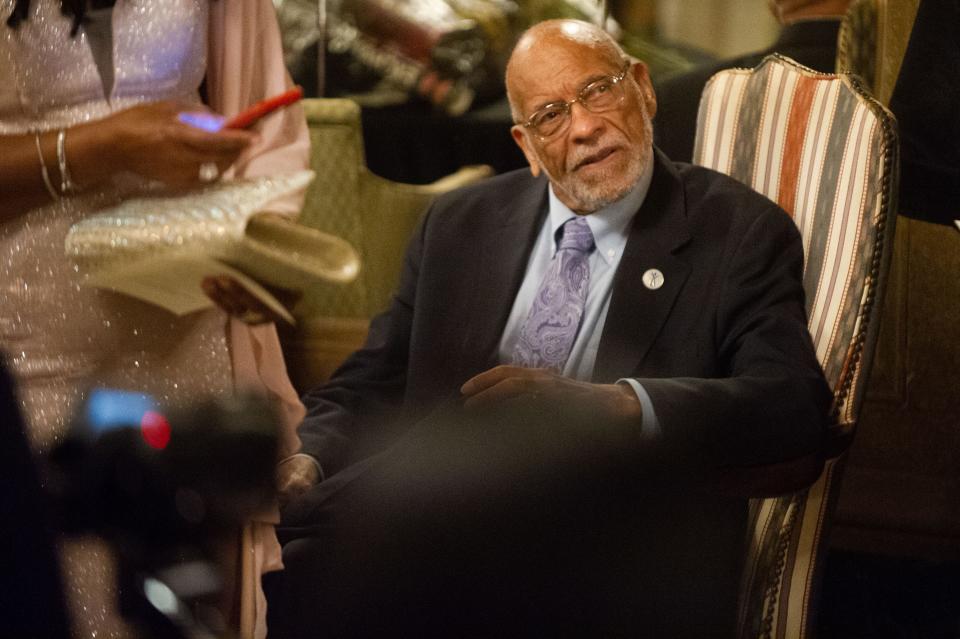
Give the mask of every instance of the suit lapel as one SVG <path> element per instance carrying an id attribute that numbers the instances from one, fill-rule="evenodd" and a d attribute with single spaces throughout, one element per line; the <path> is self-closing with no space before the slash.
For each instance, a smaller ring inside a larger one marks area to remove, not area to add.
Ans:
<path id="1" fill-rule="evenodd" d="M 598 351 L 593 379 L 597 382 L 608 383 L 633 374 L 657 337 L 689 273 L 690 267 L 672 253 L 691 238 L 686 217 L 683 189 L 679 176 L 667 158 L 655 150 L 654 174 L 648 194 L 635 218 L 630 231 L 624 253 L 613 282 L 613 292 Z M 661 272 L 664 282 L 658 289 L 650 288 L 643 283 L 644 274 L 653 268 Z"/>
<path id="2" fill-rule="evenodd" d="M 532 180 L 519 194 L 508 198 L 501 209 L 493 213 L 490 230 L 478 248 L 479 252 L 478 271 L 474 280 L 477 285 L 468 317 L 468 324 L 461 350 L 461 360 L 465 376 L 471 376 L 496 364 L 498 346 L 512 305 L 523 278 L 530 253 L 547 211 L 547 181 L 542 177 Z"/>

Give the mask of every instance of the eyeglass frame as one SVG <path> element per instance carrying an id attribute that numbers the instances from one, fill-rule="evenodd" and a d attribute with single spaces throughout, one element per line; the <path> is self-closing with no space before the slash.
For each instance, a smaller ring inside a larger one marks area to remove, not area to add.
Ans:
<path id="1" fill-rule="evenodd" d="M 625 80 L 632 65 L 631 61 L 627 60 L 623 69 L 619 75 L 602 76 L 583 85 L 577 93 L 576 97 L 568 101 L 558 101 L 545 104 L 528 117 L 526 121 L 517 124 L 531 131 L 534 135 L 542 141 L 548 140 L 560 134 L 569 124 L 563 125 L 554 132 L 548 135 L 541 135 L 533 123 L 533 119 L 544 110 L 562 105 L 563 116 L 569 121 L 573 104 L 580 103 L 589 113 L 600 113 L 614 110 L 622 104 L 627 94 L 621 95 L 617 105 L 599 112 L 591 110 L 583 100 L 583 94 L 588 88 L 599 82 L 610 81 L 615 87 Z"/>

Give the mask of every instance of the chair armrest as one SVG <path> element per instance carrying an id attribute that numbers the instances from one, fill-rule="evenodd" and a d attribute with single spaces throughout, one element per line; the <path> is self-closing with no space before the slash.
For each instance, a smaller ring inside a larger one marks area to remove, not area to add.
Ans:
<path id="1" fill-rule="evenodd" d="M 806 488 L 816 481 L 823 469 L 825 460 L 823 455 L 818 452 L 794 460 L 753 467 L 726 468 L 720 469 L 710 480 L 719 493 L 728 497 L 751 498 L 764 498 L 781 496 Z"/>
<path id="2" fill-rule="evenodd" d="M 396 182 L 372 173 L 368 169 L 364 169 L 364 179 L 373 188 L 382 190 L 401 197 L 424 198 L 424 208 L 434 197 L 448 191 L 476 182 L 493 174 L 493 168 L 487 165 L 470 165 L 462 167 L 455 172 L 428 184 L 415 184 Z"/>
<path id="3" fill-rule="evenodd" d="M 431 192 L 442 193 L 475 182 L 492 175 L 493 171 L 492 167 L 485 165 L 468 165 L 461 168 L 455 172 L 439 179 L 426 186 Z"/>
<path id="4" fill-rule="evenodd" d="M 782 496 L 806 488 L 814 483 L 820 476 L 827 461 L 841 457 L 849 449 L 853 437 L 854 425 L 850 423 L 840 423 L 829 428 L 823 450 L 812 453 L 792 460 L 750 467 L 728 467 L 719 469 L 710 479 L 720 494 L 731 497 L 750 498 L 769 498 Z"/>

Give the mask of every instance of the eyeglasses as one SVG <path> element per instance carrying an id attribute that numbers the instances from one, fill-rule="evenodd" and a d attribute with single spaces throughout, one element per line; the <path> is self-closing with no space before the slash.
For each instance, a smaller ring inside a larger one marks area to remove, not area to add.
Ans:
<path id="1" fill-rule="evenodd" d="M 624 97 L 623 81 L 630 67 L 628 62 L 620 75 L 603 77 L 584 86 L 573 100 L 550 103 L 533 113 L 522 126 L 531 130 L 542 140 L 550 138 L 563 132 L 569 126 L 571 109 L 574 104 L 579 102 L 583 107 L 592 113 L 600 113 L 616 109 L 622 104 Z"/>

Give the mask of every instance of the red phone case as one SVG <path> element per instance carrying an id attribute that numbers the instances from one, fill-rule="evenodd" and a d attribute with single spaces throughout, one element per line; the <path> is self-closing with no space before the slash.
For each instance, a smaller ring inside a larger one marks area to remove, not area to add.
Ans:
<path id="1" fill-rule="evenodd" d="M 296 86 L 285 92 L 259 102 L 231 118 L 224 124 L 224 128 L 241 129 L 250 127 L 267 114 L 300 100 L 303 96 L 303 88 Z"/>

